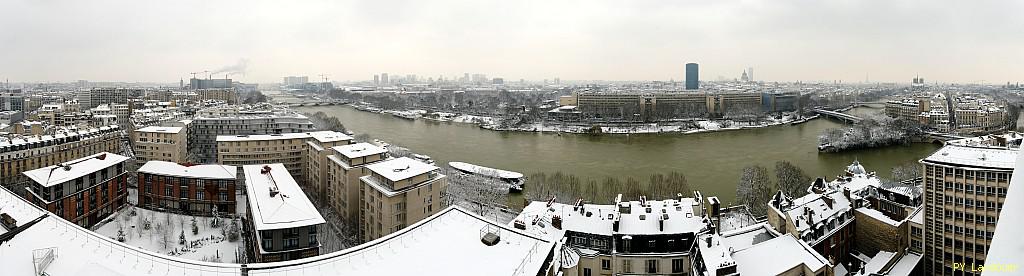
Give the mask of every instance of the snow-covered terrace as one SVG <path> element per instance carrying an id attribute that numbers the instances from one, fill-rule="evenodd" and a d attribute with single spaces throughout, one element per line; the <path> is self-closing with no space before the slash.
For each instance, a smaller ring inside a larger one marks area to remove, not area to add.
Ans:
<path id="1" fill-rule="evenodd" d="M 211 276 L 228 275 L 302 275 L 306 276 L 329 275 L 535 275 L 545 267 L 545 260 L 555 243 L 488 220 L 458 207 L 451 207 L 388 236 L 345 250 L 303 259 L 283 262 L 247 264 L 243 271 L 242 265 L 198 261 L 169 256 L 129 246 L 85 229 L 52 215 L 4 189 L 0 189 L 0 212 L 7 213 L 23 225 L 44 215 L 49 215 L 8 240 L 0 242 L 0 266 L 4 267 L 4 275 L 34 275 L 33 257 L 34 250 L 53 248 L 56 255 L 44 270 L 48 275 L 197 275 Z M 481 231 L 487 229 L 499 233 L 500 242 L 492 246 L 483 245 L 480 238 Z"/>

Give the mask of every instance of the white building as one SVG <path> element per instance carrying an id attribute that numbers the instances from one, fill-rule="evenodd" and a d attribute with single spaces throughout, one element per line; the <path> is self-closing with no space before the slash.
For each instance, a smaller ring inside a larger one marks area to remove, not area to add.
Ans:
<path id="1" fill-rule="evenodd" d="M 268 262 L 294 260 L 319 255 L 320 242 L 317 237 L 320 226 L 326 222 L 282 164 L 250 165 L 243 166 L 249 205 L 247 213 L 252 238 L 256 262 Z"/>

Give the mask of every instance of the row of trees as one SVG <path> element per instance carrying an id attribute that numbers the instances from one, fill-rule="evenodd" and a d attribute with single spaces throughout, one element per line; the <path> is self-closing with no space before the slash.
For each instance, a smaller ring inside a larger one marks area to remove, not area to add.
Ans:
<path id="1" fill-rule="evenodd" d="M 612 203 L 617 194 L 622 194 L 625 199 L 636 199 L 643 195 L 653 199 L 661 199 L 672 198 L 681 193 L 685 196 L 691 195 L 692 191 L 684 175 L 679 172 L 672 172 L 665 174 L 658 173 L 650 175 L 645 183 L 633 177 L 627 177 L 624 181 L 618 178 L 607 177 L 602 180 L 590 179 L 584 179 L 575 175 L 561 172 L 556 172 L 552 174 L 544 173 L 534 173 L 529 176 L 524 197 L 529 200 L 544 201 L 556 196 L 558 202 L 570 203 L 577 199 L 583 199 L 588 202 L 599 203 Z"/>

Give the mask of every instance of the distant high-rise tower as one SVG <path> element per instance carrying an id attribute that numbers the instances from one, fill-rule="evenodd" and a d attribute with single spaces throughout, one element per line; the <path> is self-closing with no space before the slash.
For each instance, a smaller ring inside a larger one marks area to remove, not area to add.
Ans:
<path id="1" fill-rule="evenodd" d="M 378 75 L 374 75 L 373 78 L 373 82 L 375 86 L 379 86 L 380 84 L 380 76 Z"/>
<path id="2" fill-rule="evenodd" d="M 747 73 L 749 82 L 750 81 L 755 81 L 754 72 L 754 71 L 753 67 L 748 67 Z"/>
<path id="3" fill-rule="evenodd" d="M 390 76 L 386 73 L 382 73 L 380 78 L 380 82 L 382 86 L 385 86 L 390 84 L 389 77 Z"/>
<path id="4" fill-rule="evenodd" d="M 699 88 L 699 69 L 697 63 L 687 63 L 685 66 L 685 90 L 695 90 Z"/>

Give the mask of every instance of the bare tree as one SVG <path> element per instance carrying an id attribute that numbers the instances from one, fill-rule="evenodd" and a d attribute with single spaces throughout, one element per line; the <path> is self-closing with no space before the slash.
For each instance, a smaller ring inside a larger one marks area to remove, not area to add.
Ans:
<path id="1" fill-rule="evenodd" d="M 916 162 L 910 161 L 899 165 L 892 168 L 892 177 L 895 182 L 900 182 L 904 181 L 918 178 L 922 176 L 922 165 Z"/>
<path id="2" fill-rule="evenodd" d="M 764 167 L 760 166 L 750 166 L 743 169 L 743 173 L 737 185 L 736 196 L 738 202 L 748 207 L 752 214 L 756 216 L 762 216 L 766 214 L 768 201 L 769 201 L 773 192 L 769 178 L 768 170 Z"/>
<path id="3" fill-rule="evenodd" d="M 805 174 L 803 170 L 787 161 L 777 161 L 775 167 L 776 179 L 777 183 L 776 188 L 782 191 L 788 196 L 795 198 L 807 194 L 807 189 L 813 180 Z"/>

